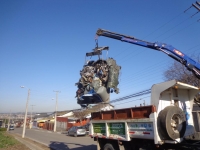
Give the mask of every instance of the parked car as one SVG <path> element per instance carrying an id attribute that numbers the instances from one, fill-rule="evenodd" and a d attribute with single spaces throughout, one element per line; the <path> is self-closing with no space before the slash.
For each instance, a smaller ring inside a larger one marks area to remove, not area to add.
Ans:
<path id="1" fill-rule="evenodd" d="M 10 125 L 9 128 L 9 130 L 14 130 L 14 126 L 12 125 Z"/>
<path id="2" fill-rule="evenodd" d="M 85 125 L 84 126 L 87 132 L 88 130 L 89 132 L 89 128 L 90 124 L 89 123 Z"/>
<path id="3" fill-rule="evenodd" d="M 68 135 L 74 135 L 72 136 L 76 137 L 80 135 L 86 135 L 86 130 L 84 126 L 75 126 L 71 127 L 68 131 Z"/>

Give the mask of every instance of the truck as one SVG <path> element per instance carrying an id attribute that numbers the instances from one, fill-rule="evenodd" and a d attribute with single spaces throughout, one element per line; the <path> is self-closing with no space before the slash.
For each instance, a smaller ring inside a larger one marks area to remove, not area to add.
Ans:
<path id="1" fill-rule="evenodd" d="M 126 108 L 108 111 L 97 112 L 93 112 L 91 115 L 90 130 L 89 134 L 97 143 L 97 150 L 134 150 L 138 149 L 142 150 L 163 149 L 180 149 L 187 148 L 200 149 L 200 145 L 199 136 L 195 131 L 193 119 L 192 115 L 193 103 L 195 95 L 199 93 L 200 89 L 196 87 L 183 83 L 179 82 L 175 80 L 171 80 L 166 82 L 155 84 L 151 87 L 151 98 L 149 106 L 145 106 Z"/>
<path id="2" fill-rule="evenodd" d="M 192 113 L 193 105 L 195 96 L 200 93 L 200 88 L 174 80 L 172 80 L 152 85 L 151 90 L 151 98 L 149 106 L 132 107 L 108 111 L 95 112 L 91 113 L 91 119 L 89 135 L 97 142 L 97 150 L 134 150 L 171 149 L 200 149 L 200 134 L 195 131 Z M 133 37 L 108 31 L 103 29 L 98 29 L 96 34 L 99 36 L 103 36 L 107 37 L 152 49 L 164 52 L 166 54 L 177 61 L 181 63 L 199 79 L 200 79 L 200 64 L 192 59 L 188 56 L 172 46 L 167 44 L 158 42 L 152 43 L 137 39 Z M 96 50 L 98 50 L 97 46 Z"/>

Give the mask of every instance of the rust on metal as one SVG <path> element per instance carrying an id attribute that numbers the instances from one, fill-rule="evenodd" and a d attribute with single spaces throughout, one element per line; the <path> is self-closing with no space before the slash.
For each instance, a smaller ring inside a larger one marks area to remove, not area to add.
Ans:
<path id="1" fill-rule="evenodd" d="M 111 120 L 126 119 L 134 119 L 149 118 L 149 115 L 152 113 L 156 112 L 156 107 L 152 105 L 148 106 L 137 107 L 129 108 L 114 110 L 109 111 L 95 112 L 91 114 L 92 120 L 108 120 L 113 119 Z"/>

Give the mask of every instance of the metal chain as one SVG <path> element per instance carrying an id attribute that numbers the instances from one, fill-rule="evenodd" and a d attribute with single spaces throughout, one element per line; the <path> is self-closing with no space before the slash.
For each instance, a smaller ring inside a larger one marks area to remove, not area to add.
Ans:
<path id="1" fill-rule="evenodd" d="M 95 47 L 98 47 L 98 35 L 96 35 L 95 38 L 95 45 L 96 43 Z"/>

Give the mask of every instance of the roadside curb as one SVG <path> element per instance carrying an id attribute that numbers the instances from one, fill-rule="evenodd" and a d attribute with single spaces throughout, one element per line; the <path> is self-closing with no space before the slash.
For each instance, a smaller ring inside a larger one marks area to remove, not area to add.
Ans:
<path id="1" fill-rule="evenodd" d="M 34 144 L 31 143 L 26 141 L 25 139 L 20 138 L 16 136 L 14 136 L 14 138 L 23 144 L 30 149 L 33 150 L 38 149 L 36 150 L 41 150 L 43 149 L 39 147 Z"/>
<path id="2" fill-rule="evenodd" d="M 25 139 L 28 139 L 32 141 L 36 142 L 45 146 L 52 149 L 53 150 L 63 150 L 54 146 L 49 146 L 49 145 L 36 140 L 28 137 L 25 137 L 23 140 L 22 136 L 21 138 L 19 133 L 13 133 L 15 134 L 10 134 L 14 136 L 14 138 L 20 142 L 28 147 L 29 149 L 34 150 L 42 150 L 44 149 L 40 148 L 35 144 L 29 142 Z"/>
<path id="3" fill-rule="evenodd" d="M 28 137 L 25 137 L 33 141 L 37 142 L 46 146 L 54 150 L 62 150 L 62 149 L 54 147 L 55 146 L 49 146 L 49 145 L 36 140 Z"/>

